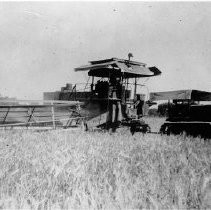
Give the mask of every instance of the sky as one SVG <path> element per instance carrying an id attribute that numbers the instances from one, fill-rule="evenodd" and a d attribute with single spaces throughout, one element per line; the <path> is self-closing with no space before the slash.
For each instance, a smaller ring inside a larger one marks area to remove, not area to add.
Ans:
<path id="1" fill-rule="evenodd" d="M 162 75 L 147 80 L 148 91 L 163 91 L 183 89 L 195 89 L 211 91 L 211 2 L 139 2 L 135 1 L 129 2 L 89 2 L 0 2 L 0 94 L 4 96 L 15 97 L 19 99 L 42 99 L 43 92 L 58 90 L 67 83 L 77 83 L 86 82 L 87 78 L 86 73 L 74 72 L 74 68 L 88 63 L 88 61 L 114 57 L 127 59 L 129 51 L 134 55 L 133 60 L 143 62 L 150 66 L 155 66 L 162 71 Z"/>

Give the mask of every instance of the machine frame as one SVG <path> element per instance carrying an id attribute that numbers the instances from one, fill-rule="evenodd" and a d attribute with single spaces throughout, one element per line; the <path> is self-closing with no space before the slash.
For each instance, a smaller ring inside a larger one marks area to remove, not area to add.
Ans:
<path id="1" fill-rule="evenodd" d="M 99 104 L 103 104 L 108 108 L 103 111 L 105 112 L 94 117 L 88 121 L 89 126 L 105 124 L 106 119 L 108 119 L 108 115 L 114 111 L 108 111 L 109 104 L 113 103 L 113 104 L 117 103 L 121 103 L 121 109 L 126 109 L 131 111 L 130 116 L 125 117 L 121 124 L 127 125 L 129 122 L 129 125 L 134 124 L 134 122 L 131 122 L 131 117 L 134 112 L 134 106 L 136 101 L 137 91 L 137 86 L 143 86 L 142 84 L 138 84 L 138 78 L 147 78 L 160 75 L 161 71 L 155 67 L 147 67 L 145 63 L 138 62 L 129 60 L 114 58 L 102 60 L 94 61 L 90 61 L 90 65 L 81 66 L 75 69 L 76 72 L 83 71 L 88 71 L 88 76 L 92 78 L 91 85 L 90 84 L 91 93 L 89 98 L 85 100 L 91 103 L 98 101 Z M 116 94 L 116 97 L 111 97 L 109 92 L 112 86 L 111 82 L 114 77 L 118 80 L 121 85 L 121 94 Z M 95 82 L 96 78 L 100 78 L 98 82 L 101 80 L 108 83 L 108 89 L 104 88 L 104 97 L 102 94 L 98 94 L 96 90 L 97 84 Z M 141 123 L 136 120 L 135 124 L 145 128 L 146 127 L 143 122 Z M 133 97 L 129 89 L 129 85 L 134 85 Z M 76 99 L 80 101 L 80 98 L 74 97 Z M 139 129 L 144 131 L 147 129 Z M 130 110 L 129 107 L 133 107 Z M 96 121 L 98 123 L 92 123 Z M 133 82 L 130 81 L 133 80 Z"/>

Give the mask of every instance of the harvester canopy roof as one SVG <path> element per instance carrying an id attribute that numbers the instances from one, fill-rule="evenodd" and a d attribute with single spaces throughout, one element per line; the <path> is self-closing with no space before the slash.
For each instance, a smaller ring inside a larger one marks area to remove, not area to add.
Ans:
<path id="1" fill-rule="evenodd" d="M 156 76 L 161 74 L 161 71 L 155 67 L 146 67 L 146 64 L 138 62 L 121 59 L 113 58 L 110 59 L 94 61 L 90 61 L 90 64 L 88 65 L 81 66 L 77 68 L 75 68 L 75 71 L 89 71 L 88 74 L 89 76 L 104 77 L 110 77 L 111 73 L 117 76 L 123 76 L 126 78 L 143 77 L 147 77 Z"/>
<path id="2" fill-rule="evenodd" d="M 150 93 L 150 101 L 167 100 L 185 100 L 202 101 L 211 101 L 211 92 L 202 91 L 198 90 L 179 90 L 175 91 L 159 92 L 154 92 Z"/>

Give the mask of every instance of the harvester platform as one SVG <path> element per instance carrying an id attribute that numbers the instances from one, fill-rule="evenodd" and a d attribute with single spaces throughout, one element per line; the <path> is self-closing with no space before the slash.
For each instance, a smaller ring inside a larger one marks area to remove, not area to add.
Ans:
<path id="1" fill-rule="evenodd" d="M 80 105 L 83 103 L 76 101 L 56 101 L 50 100 L 52 101 L 46 100 L 2 100 L 0 103 L 0 128 L 25 128 L 34 127 L 32 128 L 42 127 L 54 129 L 59 128 L 64 128 L 75 127 L 84 124 L 85 119 L 86 118 L 80 115 Z"/>

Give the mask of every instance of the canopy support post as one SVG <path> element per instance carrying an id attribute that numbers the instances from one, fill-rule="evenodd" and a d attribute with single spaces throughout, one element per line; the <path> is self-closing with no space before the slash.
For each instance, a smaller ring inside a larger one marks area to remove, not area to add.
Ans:
<path id="1" fill-rule="evenodd" d="M 92 93 L 94 89 L 94 76 L 92 76 L 91 91 Z"/>
<path id="2" fill-rule="evenodd" d="M 134 100 L 135 100 L 137 89 L 137 77 L 135 77 L 135 81 L 134 94 Z"/>

